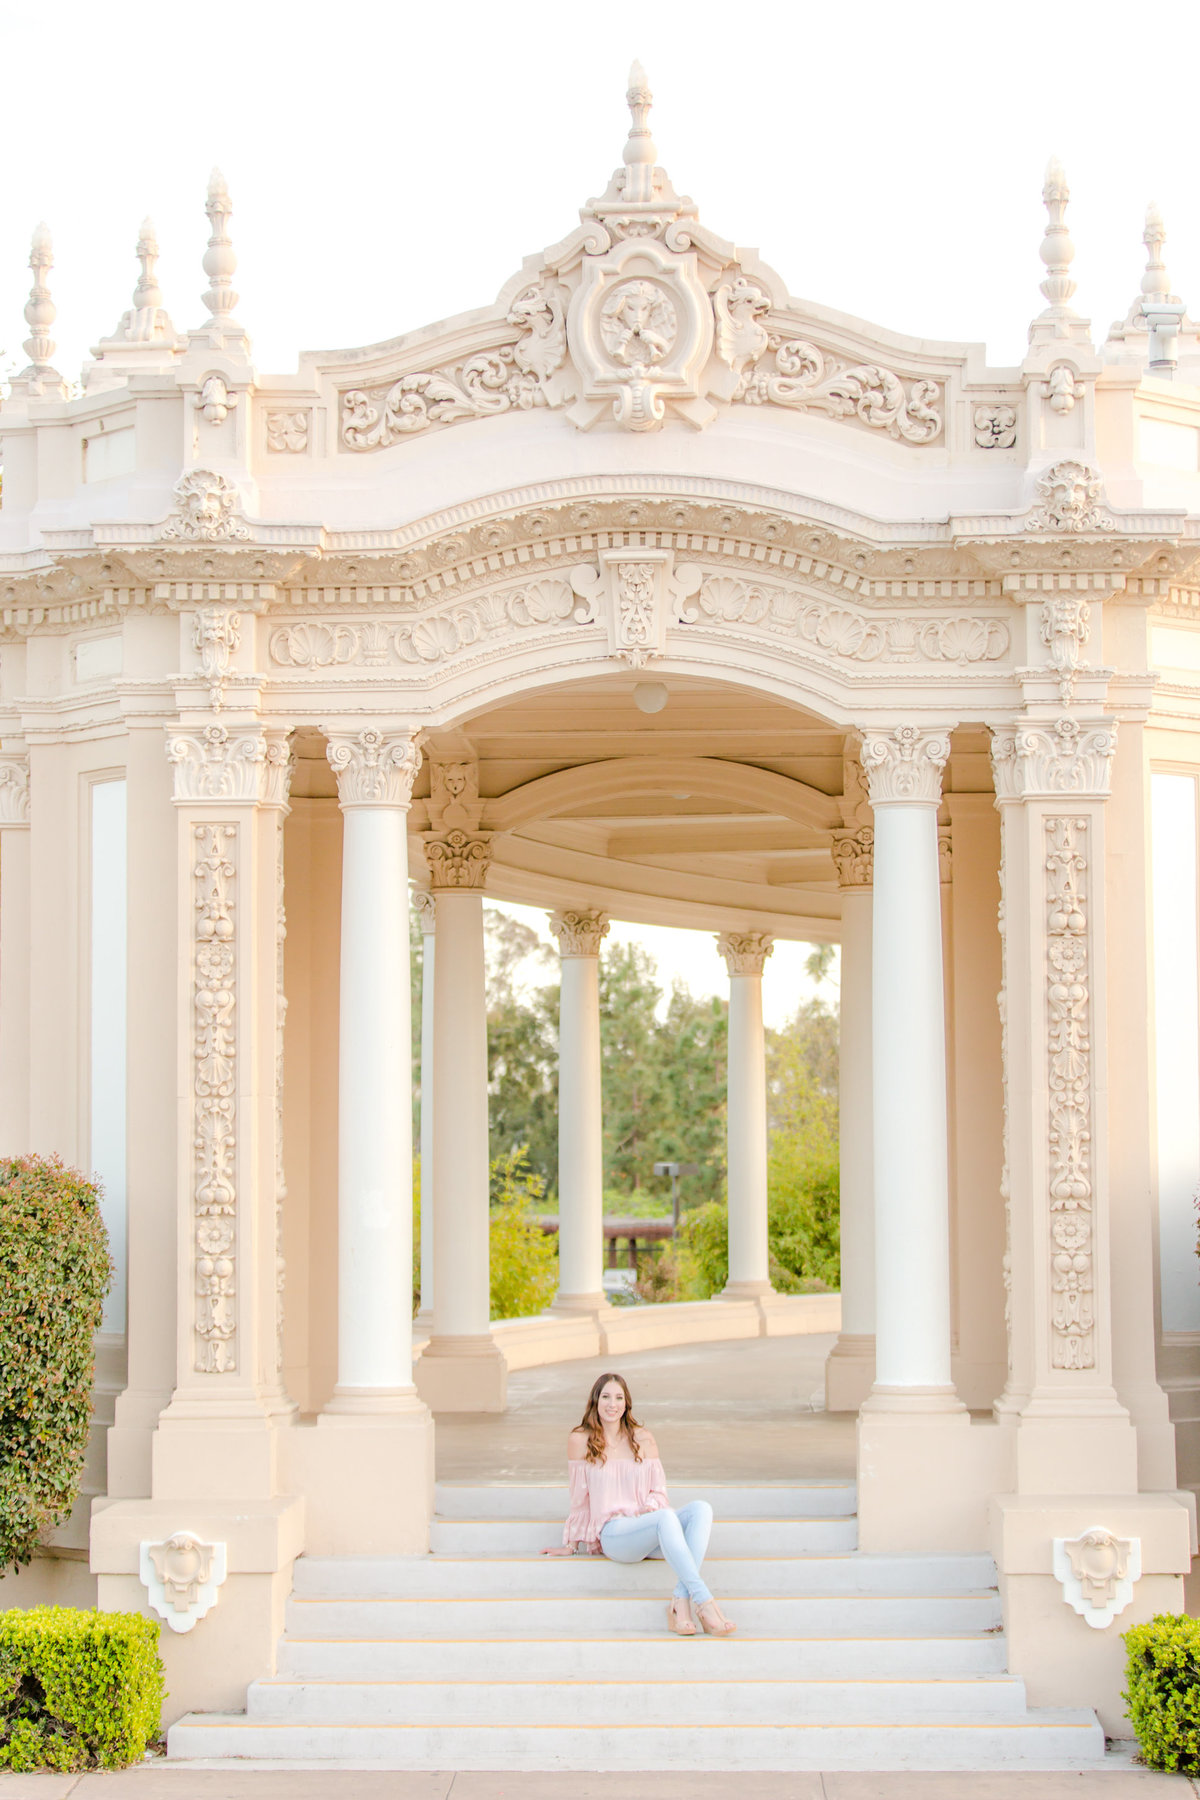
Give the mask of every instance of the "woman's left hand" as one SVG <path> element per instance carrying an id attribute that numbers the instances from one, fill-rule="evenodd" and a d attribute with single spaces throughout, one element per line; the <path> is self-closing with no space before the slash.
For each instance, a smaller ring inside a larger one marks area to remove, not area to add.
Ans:
<path id="1" fill-rule="evenodd" d="M 569 1545 L 555 1545 L 543 1548 L 541 1555 L 552 1557 L 567 1557 L 575 1554 L 574 1547 Z"/>

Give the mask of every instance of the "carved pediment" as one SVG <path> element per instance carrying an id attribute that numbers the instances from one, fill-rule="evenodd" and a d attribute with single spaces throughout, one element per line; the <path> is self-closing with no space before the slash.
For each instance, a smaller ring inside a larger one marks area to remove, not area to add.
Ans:
<path id="1" fill-rule="evenodd" d="M 407 367 L 400 345 L 391 368 L 384 357 L 374 359 L 369 378 L 338 385 L 338 446 L 352 455 L 383 450 L 438 426 L 541 408 L 560 410 L 580 430 L 603 424 L 634 432 L 655 430 L 674 419 L 701 429 L 731 404 L 751 404 L 825 415 L 918 447 L 935 443 L 945 435 L 945 380 L 915 364 L 902 368 L 799 314 L 773 271 L 700 225 L 692 202 L 676 195 L 657 159 L 647 124 L 651 95 L 636 64 L 627 94 L 633 120 L 622 162 L 605 194 L 581 210 L 581 227 L 545 254 L 532 280 L 528 271 L 506 289 L 497 316 L 480 326 L 474 345 Z"/>

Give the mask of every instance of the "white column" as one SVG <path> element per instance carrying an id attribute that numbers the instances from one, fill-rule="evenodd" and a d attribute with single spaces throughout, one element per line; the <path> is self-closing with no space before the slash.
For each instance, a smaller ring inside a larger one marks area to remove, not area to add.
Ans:
<path id="1" fill-rule="evenodd" d="M 340 985 L 338 1157 L 338 1380 L 328 1411 L 357 1413 L 386 1411 L 412 1402 L 411 1259 L 411 1064 L 406 814 L 420 757 L 413 735 L 368 729 L 353 735 L 330 734 L 328 750 L 344 815 Z"/>
<path id="2" fill-rule="evenodd" d="M 859 826 L 834 832 L 833 853 L 841 889 L 842 915 L 839 1068 L 840 1241 L 842 1321 L 840 1333 L 826 1366 L 826 1410 L 857 1412 L 875 1379 L 875 1216 L 872 1078 L 872 915 L 873 829 Z"/>
<path id="3" fill-rule="evenodd" d="M 730 976 L 727 1063 L 728 1278 L 722 1296 L 732 1299 L 754 1298 L 770 1292 L 767 1229 L 767 1141 L 765 1055 L 762 1003 L 762 969 L 773 948 L 773 936 L 759 932 L 724 932 L 716 939 Z"/>
<path id="4" fill-rule="evenodd" d="M 874 811 L 874 898 L 872 922 L 873 1010 L 872 1040 L 876 1249 L 876 1380 L 868 1407 L 959 1411 L 951 1374 L 946 1068 L 937 812 L 941 793 L 941 773 L 949 754 L 949 736 L 901 725 L 891 732 L 865 731 L 862 756 Z"/>
<path id="5" fill-rule="evenodd" d="M 561 960 L 558 1105 L 559 1123 L 559 1284 L 554 1306 L 559 1310 L 597 1314 L 608 1306 L 603 1289 L 603 1163 L 600 1028 L 598 964 L 600 945 L 610 926 L 601 911 L 586 909 L 559 912 L 550 917 L 550 928 L 558 942 Z"/>
<path id="6" fill-rule="evenodd" d="M 434 1269 L 435 1211 L 433 1189 L 433 1076 L 434 1000 L 436 953 L 436 903 L 431 892 L 418 889 L 413 897 L 422 933 L 422 979 L 420 1149 L 421 1191 L 420 1264 L 420 1306 L 415 1323 L 432 1330 L 434 1316 Z"/>
<path id="7" fill-rule="evenodd" d="M 434 988 L 432 1082 L 434 1129 L 432 1154 L 435 1240 L 434 1333 L 417 1366 L 418 1391 L 434 1411 L 501 1411 L 505 1405 L 507 1368 L 490 1332 L 488 1071 L 483 896 L 490 851 L 489 835 L 457 828 L 424 840 L 437 910 L 437 973 Z"/>
<path id="8" fill-rule="evenodd" d="M 30 936 L 31 917 L 30 878 L 29 761 L 25 753 L 0 753 L 0 1156 L 16 1156 L 30 1151 Z"/>

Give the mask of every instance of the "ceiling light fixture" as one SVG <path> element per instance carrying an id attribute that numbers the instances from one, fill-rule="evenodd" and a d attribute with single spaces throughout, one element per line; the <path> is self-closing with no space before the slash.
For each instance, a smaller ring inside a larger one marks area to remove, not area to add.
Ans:
<path id="1" fill-rule="evenodd" d="M 668 690 L 664 683 L 639 683 L 634 687 L 633 696 L 636 707 L 645 714 L 654 714 L 659 712 L 665 707 L 668 697 Z"/>

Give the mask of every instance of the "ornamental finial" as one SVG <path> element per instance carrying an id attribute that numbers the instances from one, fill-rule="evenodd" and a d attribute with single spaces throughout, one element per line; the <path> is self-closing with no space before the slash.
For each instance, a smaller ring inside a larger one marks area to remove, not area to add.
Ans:
<path id="1" fill-rule="evenodd" d="M 657 157 L 657 150 L 649 130 L 648 120 L 653 98 L 643 66 L 636 59 L 631 66 L 626 97 L 631 112 L 631 125 L 623 153 L 623 161 L 627 170 L 624 187 L 624 198 L 630 202 L 647 201 L 653 199 L 653 178 Z"/>
<path id="2" fill-rule="evenodd" d="M 159 246 L 153 221 L 148 217 L 141 224 L 136 249 L 140 272 L 132 297 L 132 307 L 124 316 L 120 328 L 121 334 L 128 342 L 143 343 L 174 341 L 175 331 L 163 304 L 163 297 L 156 273 Z"/>
<path id="3" fill-rule="evenodd" d="M 1042 317 L 1070 316 L 1069 301 L 1076 291 L 1076 285 L 1070 276 L 1070 267 L 1076 252 L 1064 219 L 1070 193 L 1064 169 L 1057 157 L 1052 157 L 1047 165 L 1042 196 L 1049 217 L 1040 250 L 1041 258 L 1049 273 L 1039 286 L 1049 305 Z"/>
<path id="4" fill-rule="evenodd" d="M 1141 293 L 1147 299 L 1159 296 L 1169 296 L 1171 292 L 1170 281 L 1162 253 L 1166 238 L 1165 226 L 1158 205 L 1152 201 L 1147 206 L 1143 239 L 1147 252 L 1147 262 L 1141 283 Z"/>
<path id="5" fill-rule="evenodd" d="M 214 168 L 210 177 L 205 208 L 212 229 L 202 265 L 211 285 L 201 297 L 212 317 L 203 333 L 211 342 L 226 344 L 231 340 L 245 344 L 244 335 L 232 316 L 240 298 L 231 284 L 237 265 L 237 260 L 227 228 L 233 208 L 226 181 L 220 170 Z"/>
<path id="6" fill-rule="evenodd" d="M 32 385 L 39 392 L 46 384 L 61 385 L 61 378 L 51 362 L 56 346 L 49 334 L 57 313 L 48 284 L 48 274 L 54 263 L 52 240 L 49 228 L 43 221 L 33 232 L 29 265 L 34 277 L 24 315 L 32 333 L 23 346 L 31 362 L 18 379 Z"/>

